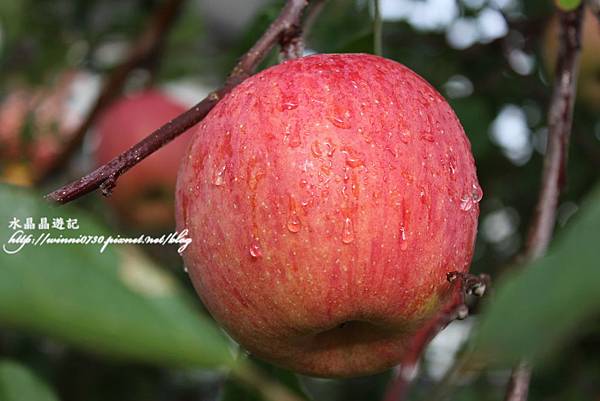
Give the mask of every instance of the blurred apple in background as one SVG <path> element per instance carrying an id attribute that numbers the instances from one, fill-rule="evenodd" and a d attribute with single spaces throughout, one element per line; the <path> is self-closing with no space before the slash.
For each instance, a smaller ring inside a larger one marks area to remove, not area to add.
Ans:
<path id="1" fill-rule="evenodd" d="M 149 231 L 154 232 L 174 229 L 174 192 L 178 168 L 191 136 L 191 132 L 187 132 L 140 163 L 119 178 L 117 184 L 108 200 L 109 204 L 113 207 L 122 221 L 136 231 Z M 96 142 L 95 161 L 98 166 L 106 163 L 144 138 L 153 131 L 188 109 L 161 90 L 154 89 L 140 92 L 121 98 L 108 107 L 99 117 L 94 133 Z"/>
<path id="2" fill-rule="evenodd" d="M 585 106 L 594 111 L 600 111 L 600 25 L 595 15 L 587 8 L 584 13 L 583 28 L 581 39 L 582 48 L 580 58 L 577 92 L 577 97 Z M 554 16 L 547 29 L 545 34 L 543 51 L 547 70 L 552 74 L 556 66 L 558 47 L 559 23 L 558 17 Z"/>
<path id="3" fill-rule="evenodd" d="M 0 180 L 19 185 L 30 185 L 46 173 L 57 157 L 61 157 L 65 144 L 69 142 L 79 125 L 85 117 L 97 90 L 98 80 L 91 74 L 76 70 L 70 70 L 59 75 L 52 85 L 39 89 L 22 86 L 16 87 L 5 97 L 0 105 Z"/>

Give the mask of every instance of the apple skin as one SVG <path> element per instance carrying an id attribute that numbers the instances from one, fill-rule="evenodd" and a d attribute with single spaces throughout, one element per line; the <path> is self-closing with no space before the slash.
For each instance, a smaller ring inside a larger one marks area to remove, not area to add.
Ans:
<path id="1" fill-rule="evenodd" d="M 577 91 L 577 98 L 587 107 L 593 111 L 600 111 L 600 26 L 596 17 L 590 9 L 586 8 L 584 12 L 583 28 L 581 35 L 581 49 L 579 65 Z M 551 19 L 546 31 L 544 39 L 543 55 L 546 68 L 549 73 L 553 76 L 555 67 L 558 49 L 559 19 L 555 17 Z"/>
<path id="2" fill-rule="evenodd" d="M 178 230 L 188 229 L 193 242 L 182 255 L 196 290 L 210 312 L 241 345 L 259 357 L 302 374 L 325 377 L 348 377 L 376 373 L 399 363 L 412 339 L 448 301 L 453 290 L 445 277 L 449 271 L 467 272 L 472 256 L 481 195 L 469 142 L 455 114 L 440 94 L 418 75 L 399 63 L 367 54 L 331 54 L 305 57 L 274 66 L 246 80 L 221 101 L 201 123 L 179 171 L 176 198 Z"/>
<path id="3" fill-rule="evenodd" d="M 158 232 L 175 229 L 174 204 L 174 193 L 178 168 L 191 138 L 191 131 L 188 131 L 134 167 L 125 174 L 119 177 L 117 184 L 108 200 L 110 204 L 116 211 L 121 220 L 136 231 Z M 185 111 L 185 107 L 158 90 L 146 90 L 117 100 L 106 109 L 99 118 L 96 126 L 95 135 L 97 146 L 95 150 L 95 161 L 98 166 L 106 163 L 144 138 L 153 131 Z"/>

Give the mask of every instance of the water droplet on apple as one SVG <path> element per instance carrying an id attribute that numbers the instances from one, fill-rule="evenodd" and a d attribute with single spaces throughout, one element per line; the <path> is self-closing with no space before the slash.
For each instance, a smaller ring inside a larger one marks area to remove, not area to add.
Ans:
<path id="1" fill-rule="evenodd" d="M 249 252 L 252 257 L 252 258 L 257 259 L 261 257 L 262 257 L 262 252 L 260 248 L 260 245 L 256 239 L 254 239 L 250 247 L 250 248 Z"/>
<path id="2" fill-rule="evenodd" d="M 225 184 L 225 173 L 226 165 L 221 166 L 223 167 L 218 168 L 215 172 L 213 179 L 213 184 L 217 186 L 221 186 Z"/>
<path id="3" fill-rule="evenodd" d="M 344 111 L 344 112 L 332 117 L 331 120 L 334 126 L 335 126 L 342 129 L 347 129 L 351 128 L 350 120 L 351 114 L 348 110 Z"/>
<path id="4" fill-rule="evenodd" d="M 341 147 L 341 152 L 346 156 L 346 160 L 345 161 L 348 166 L 352 168 L 361 167 L 359 166 L 364 166 L 364 162 L 363 161 L 356 152 L 352 148 L 348 147 L 343 147 L 342 149 Z"/>
<path id="5" fill-rule="evenodd" d="M 424 132 L 420 137 L 420 139 L 424 140 L 428 142 L 435 142 L 435 139 L 433 135 L 429 132 Z"/>
<path id="6" fill-rule="evenodd" d="M 448 157 L 448 167 L 451 173 L 452 174 L 454 175 L 456 171 L 457 167 L 457 162 L 455 157 L 451 154 Z"/>
<path id="7" fill-rule="evenodd" d="M 317 157 L 317 158 L 322 156 L 323 152 L 322 148 L 321 150 L 321 145 L 319 141 L 317 140 L 315 140 L 311 145 L 311 151 L 314 156 Z"/>
<path id="8" fill-rule="evenodd" d="M 463 195 L 465 196 L 461 197 L 460 204 L 460 209 L 464 211 L 469 211 L 472 209 L 473 205 L 473 200 L 472 196 L 468 195 Z"/>
<path id="9" fill-rule="evenodd" d="M 299 232 L 301 228 L 301 222 L 296 212 L 292 212 L 289 217 L 287 224 L 287 227 L 290 232 L 295 233 Z"/>
<path id="10" fill-rule="evenodd" d="M 481 200 L 483 196 L 483 192 L 480 186 L 479 186 L 476 182 L 472 184 L 472 194 L 471 192 L 473 202 L 475 203 L 479 203 Z"/>
<path id="11" fill-rule="evenodd" d="M 407 237 L 405 226 L 402 224 L 400 227 L 400 241 L 401 239 L 400 249 L 404 251 L 408 248 Z"/>
<path id="12" fill-rule="evenodd" d="M 406 130 L 402 130 L 399 134 L 400 141 L 406 144 L 410 141 L 410 135 L 411 137 L 410 131 Z"/>
<path id="13" fill-rule="evenodd" d="M 282 102 L 282 109 L 285 110 L 292 110 L 298 107 L 298 103 L 294 101 L 290 100 L 289 100 Z"/>
<path id="14" fill-rule="evenodd" d="M 353 242 L 354 238 L 354 233 L 352 220 L 348 217 L 344 218 L 344 223 L 342 235 L 342 242 L 346 244 Z"/>

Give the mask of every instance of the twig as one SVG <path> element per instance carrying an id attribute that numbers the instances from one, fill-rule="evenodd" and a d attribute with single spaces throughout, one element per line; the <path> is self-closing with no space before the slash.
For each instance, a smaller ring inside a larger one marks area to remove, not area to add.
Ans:
<path id="1" fill-rule="evenodd" d="M 572 122 L 573 107 L 576 93 L 577 69 L 580 47 L 580 36 L 582 24 L 583 4 L 575 10 L 568 12 L 559 11 L 560 17 L 559 51 L 557 61 L 553 91 L 548 116 L 548 139 L 542 175 L 540 192 L 533 219 L 523 253 L 524 261 L 530 261 L 543 255 L 547 249 L 552 237 L 556 214 L 556 208 L 560 191 L 564 185 L 568 146 Z"/>
<path id="2" fill-rule="evenodd" d="M 306 11 L 306 16 L 303 22 L 303 31 L 302 33 L 305 43 L 314 25 L 325 5 L 326 0 L 312 0 L 310 3 L 310 8 Z"/>
<path id="3" fill-rule="evenodd" d="M 419 333 L 413 340 L 409 348 L 400 365 L 396 370 L 396 374 L 393 380 L 389 384 L 384 397 L 384 401 L 400 401 L 405 399 L 408 393 L 409 387 L 415 376 L 417 366 L 423 352 L 431 340 L 454 320 L 464 320 L 468 315 L 468 309 L 466 305 L 465 299 L 467 295 L 483 296 L 490 285 L 490 276 L 483 274 L 476 276 L 468 273 L 452 272 L 447 275 L 448 281 L 454 285 L 452 298 L 444 310 L 423 329 Z"/>
<path id="4" fill-rule="evenodd" d="M 287 31 L 281 34 L 280 42 L 280 57 L 281 61 L 294 59 L 302 57 L 305 48 L 302 34 L 302 30 L 299 26 L 295 25 Z"/>
<path id="5" fill-rule="evenodd" d="M 42 181 L 64 166 L 81 144 L 87 132 L 103 109 L 120 93 L 131 71 L 153 58 L 162 48 L 166 34 L 169 30 L 184 0 L 167 0 L 155 12 L 150 19 L 145 29 L 139 36 L 131 48 L 124 62 L 115 69 L 106 80 L 95 102 L 82 122 L 76 129 L 68 143 L 64 147 L 62 154 L 54 159 L 53 163 L 40 177 L 36 177 L 36 181 Z"/>
<path id="6" fill-rule="evenodd" d="M 531 375 L 531 367 L 526 362 L 522 361 L 513 369 L 509 383 L 507 392 L 505 396 L 505 401 L 523 401 L 528 399 L 529 385 Z"/>
<path id="7" fill-rule="evenodd" d="M 373 11 L 374 15 L 373 26 L 373 35 L 374 53 L 379 56 L 382 56 L 383 52 L 382 47 L 382 18 L 380 8 L 380 0 L 373 0 Z"/>
<path id="8" fill-rule="evenodd" d="M 99 188 L 107 195 L 116 184 L 117 178 L 145 158 L 202 120 L 219 101 L 224 96 L 245 79 L 251 75 L 269 51 L 279 40 L 281 35 L 299 22 L 302 12 L 307 4 L 307 0 L 288 0 L 280 14 L 251 49 L 242 57 L 226 81 L 225 85 L 208 96 L 190 109 L 156 130 L 140 142 L 135 145 L 109 162 L 76 181 L 54 191 L 46 196 L 47 199 L 61 204 L 69 202 Z"/>
<path id="9" fill-rule="evenodd" d="M 542 175 L 542 182 L 538 200 L 527 240 L 521 258 L 523 262 L 529 262 L 542 256 L 546 253 L 553 234 L 556 218 L 556 210 L 560 192 L 565 182 L 565 174 L 568 151 L 568 146 L 572 123 L 573 109 L 576 91 L 577 69 L 581 45 L 580 41 L 583 19 L 583 2 L 578 8 L 569 12 L 559 11 L 560 19 L 559 47 L 553 91 L 548 116 L 549 133 Z M 523 360 L 513 371 L 505 397 L 505 401 L 526 401 L 531 373 L 531 368 Z"/>

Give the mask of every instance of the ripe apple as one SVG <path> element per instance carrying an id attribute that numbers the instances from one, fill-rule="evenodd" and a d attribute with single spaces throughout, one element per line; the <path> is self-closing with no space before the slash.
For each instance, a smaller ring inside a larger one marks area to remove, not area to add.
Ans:
<path id="1" fill-rule="evenodd" d="M 581 35 L 581 49 L 578 76 L 577 94 L 579 99 L 588 107 L 592 110 L 600 112 L 600 26 L 596 17 L 590 9 L 587 7 L 584 13 L 583 28 Z M 558 49 L 559 20 L 555 17 L 551 21 L 545 33 L 543 53 L 546 68 L 552 75 L 555 67 Z"/>
<path id="2" fill-rule="evenodd" d="M 174 229 L 175 224 L 174 211 L 174 193 L 178 168 L 190 139 L 191 132 L 187 132 L 159 151 L 149 156 L 148 159 L 132 168 L 128 173 L 119 177 L 118 183 L 108 200 L 122 220 L 136 230 L 156 232 L 161 230 Z M 98 141 L 94 157 L 98 166 L 106 163 L 144 138 L 153 131 L 185 111 L 185 107 L 158 90 L 147 90 L 119 99 L 106 109 L 98 119 L 95 135 Z"/>
<path id="3" fill-rule="evenodd" d="M 57 77 L 56 81 L 45 88 L 34 88 L 23 86 L 15 88 L 5 97 L 0 105 L 0 180 L 15 184 L 30 185 L 38 178 L 44 175 L 62 153 L 64 147 L 69 141 L 82 120 L 85 111 L 80 104 L 87 103 L 80 98 L 75 99 L 79 104 L 75 108 L 74 101 L 78 87 L 92 79 L 90 74 L 75 70 L 68 70 Z"/>
<path id="4" fill-rule="evenodd" d="M 179 230 L 188 229 L 193 242 L 182 255 L 196 289 L 209 311 L 241 345 L 257 356 L 300 373 L 326 377 L 343 377 L 371 374 L 398 364 L 410 341 L 448 301 L 452 289 L 445 276 L 450 271 L 467 271 L 471 261 L 482 192 L 478 183 L 469 141 L 448 103 L 425 80 L 400 63 L 367 54 L 332 54 L 309 56 L 274 66 L 248 79 L 229 94 L 208 115 L 198 129 L 179 172 L 176 196 L 176 214 Z"/>

